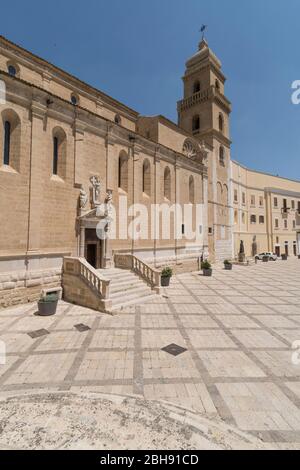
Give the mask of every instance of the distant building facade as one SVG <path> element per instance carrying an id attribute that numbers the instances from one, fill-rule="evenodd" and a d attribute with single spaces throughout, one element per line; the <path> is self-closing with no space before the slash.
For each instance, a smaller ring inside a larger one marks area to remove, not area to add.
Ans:
<path id="1" fill-rule="evenodd" d="M 300 182 L 263 173 L 248 169 L 236 162 L 232 161 L 232 181 L 233 219 L 233 250 L 236 255 L 239 251 L 240 241 L 244 241 L 246 253 L 250 257 L 260 252 L 276 252 L 278 256 L 285 254 L 292 256 L 300 255 Z"/>
<path id="2" fill-rule="evenodd" d="M 230 160 L 230 119 L 231 105 L 225 95 L 225 81 L 220 62 L 203 39 L 197 53 L 187 62 L 184 77 L 184 97 L 178 104 L 178 126 L 162 116 L 142 116 L 137 112 L 0 36 L 0 82 L 5 85 L 5 100 L 0 101 L 0 208 L 1 220 L 0 243 L 0 307 L 36 299 L 43 287 L 54 287 L 60 284 L 62 263 L 65 256 L 85 258 L 96 270 L 112 267 L 115 254 L 131 253 L 155 266 L 176 263 L 186 263 L 187 269 L 196 269 L 200 256 L 216 261 L 234 257 L 237 253 L 240 239 L 245 241 L 247 253 L 250 257 L 254 235 L 260 249 L 285 250 L 285 242 L 289 243 L 289 254 L 299 253 L 299 203 L 300 183 L 266 176 L 250 178 L 251 172 Z M 159 206 L 172 208 L 169 237 L 163 237 L 166 221 L 163 211 L 153 217 L 152 208 Z M 197 241 L 190 242 L 184 216 L 180 220 L 173 206 L 188 212 Z M 138 214 L 129 208 L 141 206 L 152 215 L 147 224 L 142 221 L 134 226 L 133 220 Z M 115 237 L 100 239 L 97 228 L 103 220 L 103 231 L 110 230 L 111 219 L 114 223 Z M 137 227 L 144 235 L 139 237 L 129 236 Z M 253 190 L 255 198 L 255 210 L 249 202 Z M 280 210 L 285 199 L 287 204 L 285 213 Z M 278 197 L 278 208 L 270 207 Z M 279 219 L 278 233 L 273 225 Z M 258 205 L 264 197 L 264 208 Z M 196 206 L 202 208 L 198 214 Z"/>

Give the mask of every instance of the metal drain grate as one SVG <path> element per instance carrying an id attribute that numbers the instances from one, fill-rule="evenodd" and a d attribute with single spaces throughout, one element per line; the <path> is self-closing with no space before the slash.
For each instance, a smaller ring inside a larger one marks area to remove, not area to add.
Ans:
<path id="1" fill-rule="evenodd" d="M 28 333 L 29 336 L 34 339 L 37 338 L 50 334 L 48 330 L 44 329 L 40 329 L 40 330 L 33 331 Z"/>
<path id="2" fill-rule="evenodd" d="M 82 324 L 78 324 L 73 326 L 80 332 L 85 332 L 90 330 L 91 328 L 89 326 Z"/>
<path id="3" fill-rule="evenodd" d="M 171 355 L 176 356 L 177 356 L 187 351 L 188 350 L 178 345 L 174 344 L 171 344 L 167 346 L 163 348 L 162 347 L 162 351 L 164 351 Z"/>

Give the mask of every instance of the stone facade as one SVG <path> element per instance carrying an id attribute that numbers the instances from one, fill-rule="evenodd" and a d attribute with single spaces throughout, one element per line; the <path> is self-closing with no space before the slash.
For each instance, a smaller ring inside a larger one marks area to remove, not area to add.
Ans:
<path id="1" fill-rule="evenodd" d="M 279 255 L 286 254 L 293 256 L 300 254 L 300 182 L 250 170 L 233 161 L 232 168 L 233 231 L 234 235 L 233 241 L 235 256 L 239 252 L 240 240 L 244 241 L 246 256 L 252 256 L 257 252 L 275 252 Z"/>
<path id="2" fill-rule="evenodd" d="M 0 83 L 6 87 L 5 100 L 0 98 L 0 195 L 0 210 L 2 225 L 0 233 L 0 306 L 36 299 L 43 288 L 60 286 L 63 259 L 69 256 L 85 258 L 96 268 L 111 268 L 115 253 L 130 253 L 140 257 L 156 268 L 168 263 L 177 265 L 176 270 L 191 269 L 198 266 L 199 257 L 208 257 L 213 261 L 232 257 L 242 235 L 248 248 L 253 233 L 248 227 L 238 228 L 234 223 L 235 206 L 231 184 L 241 187 L 244 183 L 235 173 L 236 164 L 231 165 L 229 118 L 232 106 L 225 96 L 225 79 L 220 62 L 204 40 L 200 43 L 198 52 L 187 62 L 184 77 L 184 98 L 178 104 L 178 125 L 161 116 L 149 117 L 143 115 L 0 36 Z M 191 208 L 192 231 L 202 235 L 192 244 L 186 232 L 185 219 L 181 220 L 176 213 L 171 216 L 169 237 L 164 237 L 164 230 L 168 222 L 163 211 L 146 224 L 136 222 L 144 236 L 132 237 L 134 227 L 133 220 L 138 214 L 129 210 L 137 205 L 147 209 L 149 215 L 154 206 Z M 279 186 L 270 181 L 270 195 L 274 189 L 300 192 L 300 184 L 295 182 L 291 189 L 286 179 Z M 103 230 L 110 233 L 114 225 L 115 236 L 100 241 L 96 231 L 99 222 L 103 222 Z M 257 191 L 265 191 L 266 184 L 260 180 Z M 263 234 L 268 241 L 263 247 L 271 244 L 271 234 Z M 181 237 L 175 234 L 175 226 L 180 227 Z M 201 207 L 200 219 L 195 209 Z"/>

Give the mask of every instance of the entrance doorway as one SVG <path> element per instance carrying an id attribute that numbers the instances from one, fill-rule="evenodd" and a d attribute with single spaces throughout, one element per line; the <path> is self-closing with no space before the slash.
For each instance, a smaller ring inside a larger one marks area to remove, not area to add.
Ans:
<path id="1" fill-rule="evenodd" d="M 287 243 L 285 245 L 285 252 L 286 256 L 289 256 L 289 247 Z"/>
<path id="2" fill-rule="evenodd" d="M 89 264 L 95 268 L 97 268 L 97 244 L 95 243 L 89 243 L 87 244 L 86 255 L 86 259 Z"/>
<path id="3" fill-rule="evenodd" d="M 278 258 L 279 257 L 281 256 L 280 250 L 280 246 L 276 246 L 275 248 L 275 252 Z"/>
<path id="4" fill-rule="evenodd" d="M 100 269 L 102 266 L 102 251 L 101 240 L 99 240 L 96 233 L 96 229 L 85 229 L 85 257 L 88 263 L 96 269 Z"/>

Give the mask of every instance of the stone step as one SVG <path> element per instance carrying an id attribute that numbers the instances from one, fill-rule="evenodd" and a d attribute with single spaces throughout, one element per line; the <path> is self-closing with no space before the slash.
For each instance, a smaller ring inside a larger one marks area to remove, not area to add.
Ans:
<path id="1" fill-rule="evenodd" d="M 131 281 L 122 281 L 114 283 L 111 283 L 110 288 L 110 292 L 112 293 L 116 292 L 123 291 L 129 288 L 138 287 L 140 284 L 141 286 L 141 281 L 139 279 L 135 279 Z"/>
<path id="2" fill-rule="evenodd" d="M 140 303 L 148 302 L 149 301 L 153 300 L 158 297 L 157 296 L 156 294 L 149 294 L 143 297 L 139 297 L 138 299 L 130 299 L 132 300 L 121 302 L 123 303 L 115 304 L 113 302 L 112 311 L 111 309 L 112 312 L 119 311 L 128 306 L 133 305 Z"/>
<path id="3" fill-rule="evenodd" d="M 129 300 L 133 298 L 137 298 L 137 299 L 141 296 L 145 295 L 152 292 L 150 288 L 144 284 L 143 283 L 137 288 L 135 287 L 131 289 L 127 289 L 122 292 L 117 292 L 110 294 L 110 299 L 114 302 L 118 301 L 118 304 L 122 299 L 125 300 Z"/>

